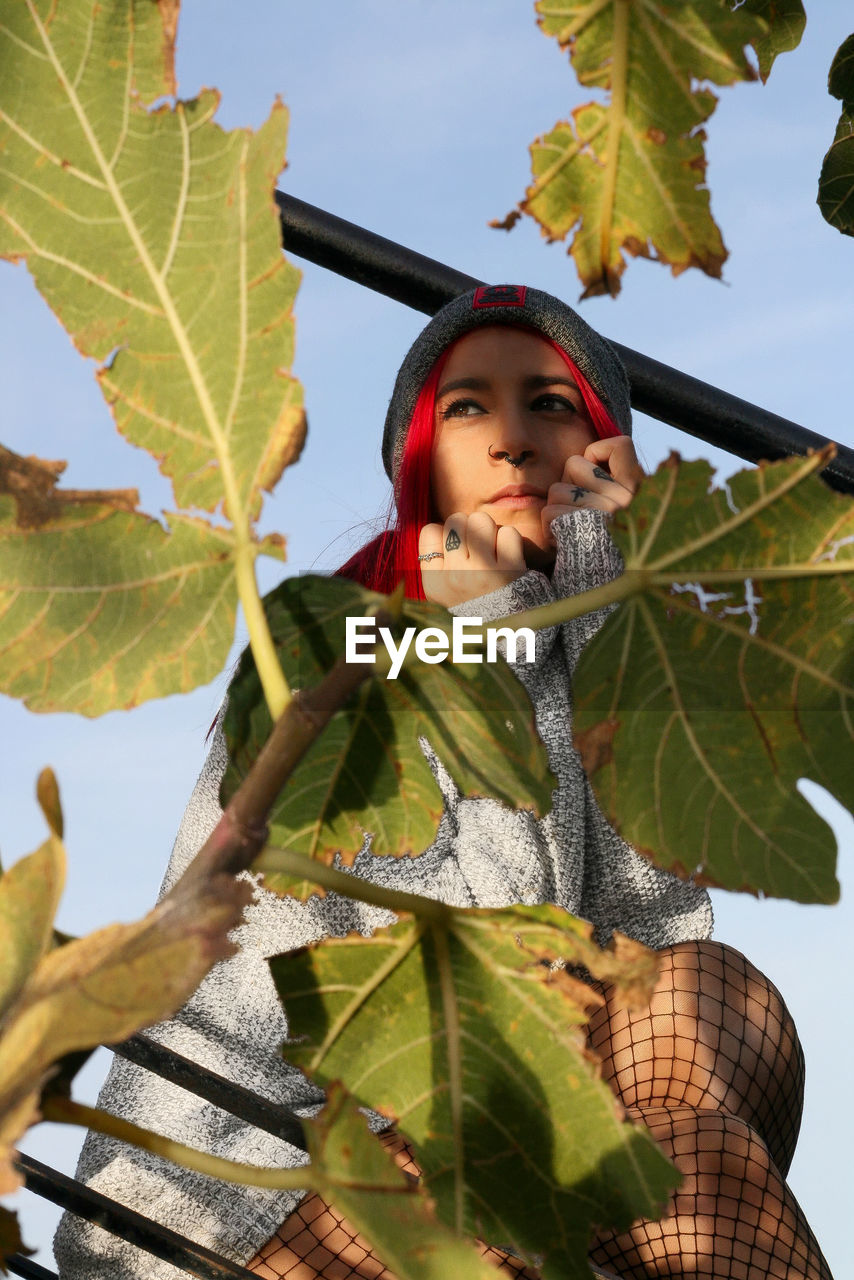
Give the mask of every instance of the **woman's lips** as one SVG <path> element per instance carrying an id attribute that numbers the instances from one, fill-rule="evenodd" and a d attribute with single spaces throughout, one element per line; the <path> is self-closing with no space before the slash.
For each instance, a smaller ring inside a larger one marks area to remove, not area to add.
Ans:
<path id="1" fill-rule="evenodd" d="M 547 500 L 545 492 L 531 485 L 508 485 L 494 494 L 489 501 L 490 505 L 522 509 L 535 506 Z"/>
<path id="2" fill-rule="evenodd" d="M 521 495 L 510 495 L 497 499 L 493 499 L 490 504 L 496 506 L 507 508 L 517 508 L 521 509 L 534 506 L 541 505 L 545 500 L 545 496 L 534 494 L 525 494 Z"/>

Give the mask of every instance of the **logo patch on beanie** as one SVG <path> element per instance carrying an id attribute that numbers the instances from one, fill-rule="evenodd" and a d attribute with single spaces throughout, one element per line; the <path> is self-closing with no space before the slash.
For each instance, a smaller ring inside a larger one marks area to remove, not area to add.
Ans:
<path id="1" fill-rule="evenodd" d="M 495 285 L 493 286 L 481 286 L 476 289 L 472 303 L 472 309 L 477 309 L 501 306 L 525 306 L 526 287 L 511 285 Z"/>

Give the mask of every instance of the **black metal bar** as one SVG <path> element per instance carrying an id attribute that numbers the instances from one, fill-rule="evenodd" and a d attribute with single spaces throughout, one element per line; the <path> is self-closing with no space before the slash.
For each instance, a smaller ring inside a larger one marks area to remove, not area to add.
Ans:
<path id="1" fill-rule="evenodd" d="M 122 1238 L 202 1280 L 256 1280 L 254 1273 L 239 1265 L 223 1258 L 72 1179 L 27 1155 L 18 1152 L 16 1163 L 24 1174 L 27 1188 Z M 8 1260 L 12 1273 L 35 1280 L 59 1280 L 53 1273 L 18 1254 Z M 593 1280 L 617 1280 L 612 1275 L 592 1266 Z"/>
<path id="2" fill-rule="evenodd" d="M 447 266 L 296 198 L 277 190 L 275 196 L 280 212 L 285 250 L 427 314 L 432 315 L 454 297 L 484 282 Z"/>
<path id="3" fill-rule="evenodd" d="M 15 1160 L 25 1177 L 27 1188 L 177 1267 L 182 1268 L 198 1280 L 257 1280 L 253 1273 L 132 1210 L 20 1152 Z"/>
<path id="4" fill-rule="evenodd" d="M 19 1254 L 13 1254 L 6 1259 L 6 1264 L 11 1273 L 25 1278 L 25 1280 L 58 1280 L 57 1274 L 51 1271 L 37 1263 Z"/>
<path id="5" fill-rule="evenodd" d="M 141 1033 L 122 1043 L 108 1046 L 113 1052 L 197 1095 L 243 1120 L 288 1142 L 302 1150 L 308 1149 L 299 1118 L 289 1109 L 271 1102 L 254 1092 L 206 1069 Z"/>
<path id="6" fill-rule="evenodd" d="M 430 315 L 455 296 L 485 282 L 418 253 L 287 194 L 277 190 L 285 250 Z M 627 367 L 632 386 L 632 403 L 638 410 L 752 462 L 804 454 L 825 444 L 828 438 L 618 343 L 612 343 Z M 821 474 L 836 489 L 854 493 L 854 448 L 837 444 L 837 456 Z"/>
<path id="7" fill-rule="evenodd" d="M 830 439 L 762 408 L 622 345 L 612 341 L 628 372 L 632 387 L 632 404 L 637 409 L 749 461 L 774 460 L 792 455 L 805 456 L 809 450 L 823 447 Z M 854 449 L 837 443 L 837 455 L 821 473 L 827 483 L 842 492 L 854 492 Z"/>

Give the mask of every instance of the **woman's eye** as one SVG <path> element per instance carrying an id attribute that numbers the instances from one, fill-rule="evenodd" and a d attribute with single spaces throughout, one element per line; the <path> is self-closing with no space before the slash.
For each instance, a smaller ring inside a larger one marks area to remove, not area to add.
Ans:
<path id="1" fill-rule="evenodd" d="M 549 411 L 568 411 L 577 412 L 576 406 L 567 397 L 554 393 L 547 393 L 537 397 L 532 406 L 535 409 L 543 409 Z"/>
<path id="2" fill-rule="evenodd" d="M 472 415 L 483 412 L 482 406 L 472 399 L 468 398 L 463 398 L 454 401 L 444 407 L 441 411 L 441 415 L 442 419 L 447 419 L 453 417 L 474 416 Z"/>

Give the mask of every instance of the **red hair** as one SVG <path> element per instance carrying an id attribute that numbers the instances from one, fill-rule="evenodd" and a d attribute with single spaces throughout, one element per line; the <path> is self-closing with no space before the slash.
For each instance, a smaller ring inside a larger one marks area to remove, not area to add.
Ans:
<path id="1" fill-rule="evenodd" d="M 376 592 L 390 594 L 403 578 L 406 598 L 425 600 L 418 557 L 419 532 L 424 525 L 439 520 L 434 510 L 430 485 L 430 467 L 435 425 L 436 395 L 441 372 L 459 337 L 443 351 L 433 366 L 418 396 L 404 446 L 403 454 L 394 487 L 393 507 L 389 512 L 389 527 L 362 547 L 336 571 L 336 575 L 349 578 Z M 623 434 L 608 410 L 574 362 L 558 343 L 535 330 L 520 326 L 511 326 L 536 333 L 559 354 L 574 378 L 597 436 L 602 439 Z"/>

